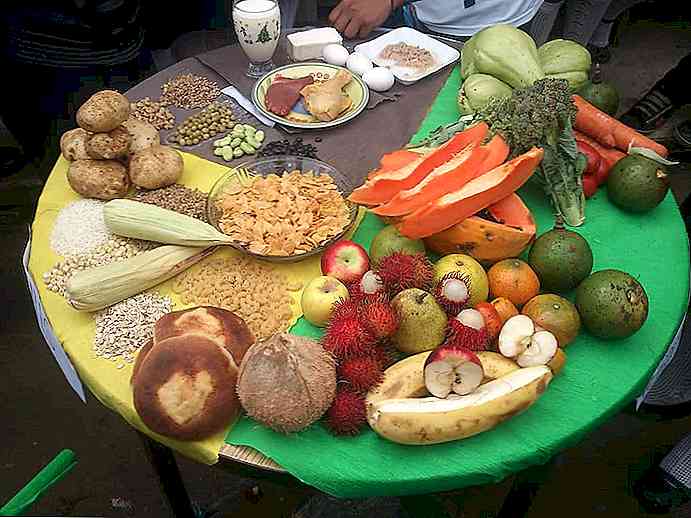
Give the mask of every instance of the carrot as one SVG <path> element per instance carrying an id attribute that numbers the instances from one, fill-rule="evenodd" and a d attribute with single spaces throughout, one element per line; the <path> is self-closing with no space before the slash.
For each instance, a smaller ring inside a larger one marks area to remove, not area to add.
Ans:
<path id="1" fill-rule="evenodd" d="M 626 153 L 614 148 L 606 147 L 583 133 L 576 131 L 574 133 L 576 141 L 581 141 L 593 147 L 599 154 L 607 166 L 607 170 L 611 169 L 620 159 L 626 156 Z"/>
<path id="2" fill-rule="evenodd" d="M 665 158 L 669 152 L 664 146 L 641 134 L 600 110 L 579 96 L 574 94 L 573 99 L 578 111 L 576 115 L 575 129 L 589 136 L 605 146 L 616 148 L 627 153 L 629 146 L 644 147 L 649 148 Z"/>

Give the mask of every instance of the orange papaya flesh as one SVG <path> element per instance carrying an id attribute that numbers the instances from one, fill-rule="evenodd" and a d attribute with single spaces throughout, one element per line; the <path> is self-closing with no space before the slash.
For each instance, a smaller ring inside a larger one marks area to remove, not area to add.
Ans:
<path id="1" fill-rule="evenodd" d="M 504 259 L 518 256 L 531 244 L 535 237 L 536 227 L 534 219 L 531 212 L 515 192 L 494 204 L 487 207 L 487 211 L 492 219 L 487 219 L 478 215 L 472 216 L 443 231 L 423 239 L 428 249 L 442 255 L 454 253 L 462 253 L 470 255 L 479 261 L 488 262 L 494 262 Z"/>
<path id="2" fill-rule="evenodd" d="M 471 144 L 453 158 L 433 171 L 414 187 L 400 192 L 387 203 L 373 209 L 373 213 L 383 216 L 400 216 L 412 212 L 423 205 L 436 199 L 447 192 L 457 189 L 481 173 L 481 167 L 488 153 L 486 149 Z"/>
<path id="3" fill-rule="evenodd" d="M 486 123 L 482 122 L 456 134 L 448 141 L 438 148 L 409 163 L 402 168 L 390 171 L 382 172 L 370 179 L 362 186 L 354 190 L 349 197 L 351 202 L 367 205 L 374 205 L 386 203 L 402 190 L 408 189 L 416 185 L 437 167 L 445 163 L 471 143 L 479 144 L 485 137 L 488 131 Z"/>
<path id="4" fill-rule="evenodd" d="M 471 181 L 460 189 L 445 195 L 428 205 L 404 217 L 397 226 L 400 232 L 405 236 L 412 239 L 417 239 L 427 237 L 447 229 L 504 198 L 518 189 L 528 180 L 541 160 L 544 152 L 538 148 L 533 148 L 527 152 Z"/>
<path id="5" fill-rule="evenodd" d="M 422 154 L 405 149 L 400 149 L 384 155 L 380 160 L 379 167 L 368 174 L 368 179 L 371 179 L 384 172 L 395 170 L 401 168 L 418 159 Z"/>
<path id="6" fill-rule="evenodd" d="M 488 155 L 485 161 L 484 168 L 485 171 L 489 171 L 505 162 L 509 155 L 510 149 L 508 145 L 502 137 L 496 133 L 485 147 L 488 149 Z"/>

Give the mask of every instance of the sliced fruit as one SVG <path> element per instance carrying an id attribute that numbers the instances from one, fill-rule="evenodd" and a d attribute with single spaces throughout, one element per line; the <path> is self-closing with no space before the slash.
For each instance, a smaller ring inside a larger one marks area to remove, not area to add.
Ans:
<path id="1" fill-rule="evenodd" d="M 489 430 L 501 422 L 525 410 L 532 405 L 545 390 L 553 376 L 551 370 L 544 365 L 530 368 L 519 369 L 479 387 L 472 393 L 464 396 L 452 396 L 446 399 L 430 397 L 425 398 L 390 399 L 367 404 L 367 419 L 373 430 L 382 437 L 401 444 L 435 444 L 464 438 Z"/>
<path id="2" fill-rule="evenodd" d="M 476 353 L 482 364 L 485 377 L 483 383 L 506 375 L 520 368 L 516 362 L 509 358 L 507 358 L 499 353 L 490 351 L 483 351 Z"/>
<path id="3" fill-rule="evenodd" d="M 533 322 L 528 316 L 522 315 L 516 315 L 508 320 L 501 329 L 498 340 L 498 347 L 500 353 L 509 358 L 515 358 L 524 352 L 530 344 L 532 336 L 535 332 L 535 327 Z"/>
<path id="4" fill-rule="evenodd" d="M 563 349 L 558 348 L 554 356 L 547 365 L 552 371 L 555 376 L 560 373 L 563 369 L 567 360 L 567 356 Z"/>
<path id="5" fill-rule="evenodd" d="M 507 158 L 509 151 L 507 144 L 499 135 L 495 135 L 487 145 L 476 147 L 471 144 L 449 161 L 434 170 L 415 186 L 399 193 L 390 202 L 372 210 L 376 214 L 386 216 L 402 216 L 410 213 L 437 199 L 445 194 L 459 189 L 472 180 L 502 164 Z"/>
<path id="6" fill-rule="evenodd" d="M 464 309 L 457 315 L 456 319 L 463 324 L 474 329 L 479 330 L 483 329 L 485 326 L 485 321 L 481 312 L 476 309 Z"/>
<path id="7" fill-rule="evenodd" d="M 558 349 L 558 345 L 556 337 L 550 331 L 542 330 L 534 333 L 531 338 L 530 343 L 524 352 L 518 355 L 515 360 L 520 367 L 530 367 L 548 364 L 554 357 Z"/>
<path id="8" fill-rule="evenodd" d="M 456 316 L 463 308 L 467 303 L 470 297 L 470 278 L 466 275 L 464 275 L 459 272 L 449 272 L 436 284 L 435 291 L 435 297 L 439 303 L 449 316 Z"/>
<path id="9" fill-rule="evenodd" d="M 427 357 L 423 372 L 426 388 L 432 395 L 441 398 L 445 398 L 452 392 L 459 395 L 469 394 L 480 385 L 484 377 L 483 367 L 477 355 L 465 348 L 452 346 L 440 346 Z"/>
<path id="10" fill-rule="evenodd" d="M 447 229 L 471 216 L 481 210 L 503 199 L 515 191 L 528 180 L 541 160 L 544 152 L 538 148 L 534 148 L 524 154 L 496 168 L 469 182 L 460 189 L 445 195 L 427 206 L 417 210 L 403 218 L 397 226 L 403 235 L 413 239 L 427 237 Z"/>
<path id="11" fill-rule="evenodd" d="M 511 301 L 504 297 L 498 297 L 489 302 L 494 306 L 498 313 L 501 319 L 502 325 L 510 318 L 514 316 L 519 314 L 519 311 Z"/>
<path id="12" fill-rule="evenodd" d="M 487 207 L 487 217 L 475 215 L 464 220 L 448 229 L 423 239 L 427 248 L 440 254 L 459 253 L 466 253 L 481 261 L 495 262 L 506 258 L 518 256 L 528 247 L 535 237 L 536 227 L 534 219 L 531 212 L 515 192 L 498 202 Z"/>
<path id="13" fill-rule="evenodd" d="M 437 282 L 450 272 L 455 272 L 469 279 L 470 297 L 467 304 L 471 307 L 482 301 L 486 300 L 489 292 L 487 275 L 481 264 L 471 256 L 464 254 L 449 254 L 439 259 L 434 266 L 434 281 Z"/>
<path id="14" fill-rule="evenodd" d="M 376 205 L 386 203 L 402 190 L 410 189 L 416 185 L 436 168 L 448 161 L 471 143 L 479 144 L 487 134 L 488 128 L 485 123 L 480 123 L 462 132 L 458 133 L 442 146 L 421 156 L 399 169 L 384 172 L 377 174 L 360 187 L 354 190 L 349 197 L 351 202 L 367 205 Z"/>

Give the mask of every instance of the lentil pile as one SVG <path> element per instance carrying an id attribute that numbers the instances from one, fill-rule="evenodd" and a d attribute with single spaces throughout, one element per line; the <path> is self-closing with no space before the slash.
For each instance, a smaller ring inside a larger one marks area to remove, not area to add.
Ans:
<path id="1" fill-rule="evenodd" d="M 162 94 L 159 101 L 161 105 L 166 106 L 173 105 L 185 109 L 204 108 L 213 102 L 220 94 L 220 90 L 217 83 L 203 76 L 194 75 L 190 74 L 175 76 L 162 85 Z"/>
<path id="2" fill-rule="evenodd" d="M 150 242 L 131 239 L 119 236 L 113 236 L 108 241 L 88 251 L 65 256 L 64 260 L 57 263 L 48 271 L 43 274 L 43 280 L 48 290 L 52 291 L 64 296 L 66 282 L 75 272 L 109 264 L 127 259 L 152 248 L 158 245 Z"/>
<path id="3" fill-rule="evenodd" d="M 267 157 L 283 155 L 290 155 L 317 159 L 318 158 L 317 154 L 318 150 L 316 146 L 312 144 L 304 144 L 302 138 L 298 137 L 291 142 L 287 139 L 267 142 L 258 153 L 257 156 L 262 157 Z"/>
<path id="4" fill-rule="evenodd" d="M 302 286 L 298 283 L 290 283 L 283 275 L 272 270 L 270 266 L 246 257 L 212 259 L 184 272 L 176 277 L 173 284 L 173 291 L 180 295 L 183 304 L 206 305 L 220 307 L 234 312 L 243 318 L 258 340 L 266 338 L 277 332 L 287 330 L 292 319 L 291 298 L 290 292 L 299 290 Z"/>
<path id="5" fill-rule="evenodd" d="M 53 226 L 50 238 L 50 246 L 59 255 L 66 256 L 84 253 L 105 243 L 114 236 L 108 231 L 104 219 L 103 210 L 104 202 L 90 199 L 82 199 L 69 204 L 60 211 Z"/>
<path id="6" fill-rule="evenodd" d="M 135 102 L 131 103 L 131 110 L 130 115 L 138 119 L 151 124 L 158 130 L 173 128 L 175 121 L 175 116 L 165 107 L 161 103 L 151 100 L 148 96 Z"/>
<path id="7" fill-rule="evenodd" d="M 219 103 L 213 103 L 200 112 L 189 117 L 175 128 L 173 135 L 169 136 L 168 140 L 183 146 L 195 145 L 218 134 L 234 128 L 236 125 L 234 113 L 228 105 Z"/>
<path id="8" fill-rule="evenodd" d="M 117 368 L 123 368 L 126 363 L 132 363 L 136 357 L 136 353 L 147 341 L 153 337 L 154 324 L 161 317 L 172 310 L 171 298 L 154 293 L 142 293 L 127 299 L 96 313 L 96 330 L 92 348 L 96 356 L 102 358 L 118 362 Z"/>
<path id="9" fill-rule="evenodd" d="M 199 219 L 208 223 L 206 211 L 206 206 L 207 194 L 197 189 L 193 189 L 179 184 L 174 184 L 167 187 L 146 191 L 137 191 L 130 198 L 136 201 L 154 205 Z"/>

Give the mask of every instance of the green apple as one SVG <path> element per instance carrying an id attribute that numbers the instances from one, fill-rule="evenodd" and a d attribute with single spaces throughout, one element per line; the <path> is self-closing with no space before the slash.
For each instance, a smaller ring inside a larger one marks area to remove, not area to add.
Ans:
<path id="1" fill-rule="evenodd" d="M 399 317 L 400 321 L 398 329 L 391 339 L 394 346 L 402 352 L 411 354 L 434 349 L 444 341 L 447 323 L 447 316 L 432 294 L 416 288 L 412 288 L 401 291 L 390 304 Z"/>
<path id="2" fill-rule="evenodd" d="M 349 298 L 349 292 L 345 285 L 341 283 L 338 279 L 328 276 L 320 276 L 311 280 L 304 288 L 301 299 L 301 305 L 304 316 L 311 324 L 321 327 L 325 327 L 331 316 L 334 304 L 339 300 Z"/>
<path id="3" fill-rule="evenodd" d="M 374 238 L 370 246 L 370 263 L 375 264 L 384 257 L 388 256 L 395 252 L 401 252 L 410 254 L 421 253 L 425 253 L 425 247 L 423 241 L 410 239 L 402 235 L 394 225 L 385 226 Z"/>

